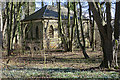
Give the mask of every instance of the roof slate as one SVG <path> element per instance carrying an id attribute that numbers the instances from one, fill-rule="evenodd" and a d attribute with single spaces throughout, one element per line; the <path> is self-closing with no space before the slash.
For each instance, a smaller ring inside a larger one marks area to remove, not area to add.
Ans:
<path id="1" fill-rule="evenodd" d="M 29 21 L 34 20 L 47 19 L 45 18 L 50 19 L 58 19 L 58 10 L 57 6 L 54 6 L 54 7 L 51 5 L 47 5 L 43 7 L 34 13 L 30 15 L 21 21 Z M 62 6 L 61 9 L 61 18 L 63 19 L 67 19 L 68 18 L 67 13 L 68 13 L 68 9 L 67 8 Z M 70 16 L 71 20 L 74 14 L 74 12 L 72 11 L 70 11 Z"/>

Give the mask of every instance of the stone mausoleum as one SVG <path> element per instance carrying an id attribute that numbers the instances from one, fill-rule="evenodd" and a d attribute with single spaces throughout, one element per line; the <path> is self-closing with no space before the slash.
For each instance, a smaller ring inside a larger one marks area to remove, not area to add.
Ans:
<path id="1" fill-rule="evenodd" d="M 22 42 L 22 46 L 26 49 L 30 48 L 31 45 L 33 48 L 44 49 L 42 48 L 49 49 L 57 49 L 57 48 L 59 49 L 61 45 L 61 41 L 58 30 L 58 10 L 57 6 L 54 6 L 54 7 L 50 5 L 48 5 L 41 8 L 41 9 L 32 14 L 25 18 L 26 19 L 21 20 L 21 26 L 23 30 Z M 66 26 L 67 22 L 67 13 L 68 9 L 64 7 L 61 7 L 61 15 L 63 26 Z M 72 12 L 74 11 L 70 11 L 70 15 L 72 19 L 74 13 Z"/>

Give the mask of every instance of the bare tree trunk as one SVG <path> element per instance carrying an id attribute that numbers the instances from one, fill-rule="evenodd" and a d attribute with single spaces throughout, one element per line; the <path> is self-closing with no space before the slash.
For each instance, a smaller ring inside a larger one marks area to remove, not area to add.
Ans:
<path id="1" fill-rule="evenodd" d="M 101 67 L 111 67 L 112 65 L 113 56 L 113 52 L 112 39 L 112 32 L 111 19 L 111 11 L 110 13 L 111 9 L 111 3 L 110 2 L 106 2 L 106 8 L 107 22 L 107 26 L 103 26 L 108 28 L 106 29 L 107 37 L 106 41 L 104 37 L 104 43 L 102 44 L 104 52 L 104 56 L 105 56 L 103 61 L 104 61 L 105 64 L 102 64 L 101 62 Z M 106 59 L 105 60 L 105 58 L 106 58 Z M 106 64 L 107 64 L 107 65 L 106 66 Z"/>
<path id="2" fill-rule="evenodd" d="M 60 0 L 58 3 L 58 28 L 62 42 L 63 42 L 65 51 L 68 51 L 68 47 L 67 42 L 65 38 L 63 33 L 62 32 L 61 26 L 62 28 L 61 19 L 61 9 Z"/>
<path id="3" fill-rule="evenodd" d="M 80 12 L 79 16 L 80 14 L 80 22 L 81 26 L 80 24 L 81 30 L 81 34 L 83 43 L 84 49 L 85 47 L 85 41 L 83 28 L 82 21 L 82 7 L 80 2 L 79 1 Z"/>
<path id="4" fill-rule="evenodd" d="M 7 55 L 10 56 L 11 54 L 11 36 L 12 24 L 12 14 L 13 10 L 12 12 L 13 6 L 13 2 L 11 2 L 11 6 L 10 15 L 10 23 L 9 20 L 9 3 L 7 1 L 6 5 L 7 11 Z"/>
<path id="5" fill-rule="evenodd" d="M 120 43 L 119 37 L 120 35 L 120 31 L 119 33 L 120 29 L 120 15 L 119 17 L 120 11 L 119 12 L 120 8 L 120 1 L 118 2 L 116 2 L 116 7 L 115 18 L 114 31 L 114 37 L 115 39 L 113 45 L 114 43 L 113 50 L 113 60 L 115 64 L 115 65 L 113 66 L 118 67 L 117 59 L 117 55 L 119 51 Z"/>
<path id="6" fill-rule="evenodd" d="M 83 54 L 86 59 L 89 58 L 89 57 L 86 52 L 85 47 L 81 44 L 79 34 L 78 23 L 77 16 L 76 18 L 76 25 L 77 35 L 78 43 L 80 46 L 82 50 Z"/>
<path id="7" fill-rule="evenodd" d="M 27 2 L 27 16 L 29 16 L 29 2 Z"/>
<path id="8" fill-rule="evenodd" d="M 74 8 L 74 16 L 76 21 L 75 21 L 76 23 L 75 24 L 76 24 L 76 30 L 77 30 L 77 39 L 78 39 L 78 42 L 83 52 L 83 54 L 86 59 L 90 57 L 87 54 L 85 49 L 85 46 L 84 46 L 85 44 L 82 45 L 80 41 L 80 37 L 79 38 L 78 19 L 76 14 L 76 8 Z M 74 2 L 74 7 L 76 7 Z M 85 36 L 82 34 L 83 37 Z M 80 26 L 82 26 L 81 24 Z M 83 29 L 80 29 L 83 30 Z M 84 41 L 83 41 L 84 44 Z M 79 3 L 80 4 L 80 3 Z M 82 24 L 82 23 L 81 23 Z"/>
<path id="9" fill-rule="evenodd" d="M 13 20 L 12 22 L 13 18 L 13 2 L 11 2 L 11 6 L 10 15 L 10 28 L 9 32 L 10 40 L 9 38 L 10 42 L 9 40 L 10 44 L 10 49 L 11 51 L 12 47 L 11 43 L 12 45 L 11 38 L 12 26 L 13 22 L 12 24 Z"/>
<path id="10" fill-rule="evenodd" d="M 114 32 L 114 37 L 115 39 L 119 39 L 120 32 L 119 34 L 120 27 L 119 29 L 120 24 L 119 19 L 120 21 L 120 15 L 119 17 L 120 11 L 119 12 L 120 8 L 120 2 L 116 2 L 116 6 L 115 19 Z"/>
<path id="11" fill-rule="evenodd" d="M 74 32 L 73 34 L 74 31 L 73 31 L 76 23 L 75 16 L 76 4 L 76 2 L 73 2 L 74 6 L 74 14 L 73 18 L 74 22 L 71 28 L 71 34 L 69 46 L 70 51 L 72 52 L 72 48 L 73 36 Z"/>
<path id="12" fill-rule="evenodd" d="M 7 18 L 7 55 L 10 56 L 11 55 L 10 50 L 10 35 L 9 34 L 10 30 L 9 25 L 10 27 L 9 22 L 9 1 L 8 3 L 7 1 L 6 6 L 7 12 L 6 10 Z"/>
<path id="13" fill-rule="evenodd" d="M 68 7 L 68 19 L 67 32 L 67 41 L 69 51 L 68 49 L 69 52 L 70 50 L 70 4 L 69 0 L 68 1 L 67 5 Z"/>
<path id="14" fill-rule="evenodd" d="M 0 31 L 0 52 L 2 52 L 2 41 L 3 37 L 2 36 L 2 31 L 3 23 L 2 19 L 3 21 L 2 16 L 2 9 L 0 9 L 0 23 L 1 21 L 0 26 L 1 24 Z M 2 7 L 2 3 L 0 1 L 0 7 Z M 0 54 L 0 56 L 1 56 L 1 55 Z"/>
<path id="15" fill-rule="evenodd" d="M 103 52 L 103 60 L 100 66 L 101 67 L 110 68 L 112 65 L 113 56 L 112 41 L 112 33 L 111 20 L 110 5 L 110 3 L 108 2 L 106 2 L 106 6 L 107 20 L 107 25 L 104 25 L 103 22 L 104 22 L 101 16 L 100 17 L 100 13 L 97 9 L 95 2 L 89 2 L 89 6 L 91 7 L 91 10 L 93 14 L 95 20 L 98 26 L 99 31 L 100 33 L 102 46 Z"/>
<path id="16" fill-rule="evenodd" d="M 12 36 L 12 43 L 14 38 L 15 38 L 15 34 L 17 29 L 17 22 L 18 16 L 20 13 L 21 2 L 17 3 L 16 7 L 14 7 L 14 26 Z M 15 10 L 17 7 L 17 14 L 15 14 Z"/>
<path id="17" fill-rule="evenodd" d="M 95 29 L 94 31 L 95 27 L 94 18 L 93 16 L 93 23 L 91 33 L 91 38 L 92 50 L 93 52 L 95 49 Z"/>
<path id="18" fill-rule="evenodd" d="M 90 33 L 91 31 L 90 38 L 90 45 L 92 49 L 93 52 L 95 48 L 95 43 L 94 30 L 94 17 L 91 15 L 90 5 L 89 8 L 89 12 L 90 24 Z M 93 21 L 92 18 L 92 16 L 93 17 Z"/>

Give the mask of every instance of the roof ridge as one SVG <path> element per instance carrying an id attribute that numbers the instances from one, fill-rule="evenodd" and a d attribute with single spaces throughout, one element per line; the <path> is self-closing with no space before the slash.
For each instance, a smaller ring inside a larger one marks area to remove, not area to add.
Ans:
<path id="1" fill-rule="evenodd" d="M 45 7 L 46 10 L 47 5 L 45 5 L 45 6 L 41 8 L 35 12 L 26 17 L 22 20 L 20 21 L 26 21 L 27 20 L 31 17 L 33 17 L 33 20 L 36 14 L 39 14 L 40 11 L 44 10 Z M 42 16 L 43 18 L 43 13 Z M 44 12 L 46 11 L 42 11 Z"/>

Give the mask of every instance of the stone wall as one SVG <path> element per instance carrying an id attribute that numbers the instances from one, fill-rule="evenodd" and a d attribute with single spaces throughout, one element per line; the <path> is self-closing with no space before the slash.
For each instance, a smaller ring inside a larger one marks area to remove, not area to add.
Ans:
<path id="1" fill-rule="evenodd" d="M 44 20 L 44 24 L 43 35 L 43 45 L 45 49 L 54 49 L 59 48 L 61 41 L 60 42 L 61 39 L 57 36 L 59 36 L 58 27 L 58 21 L 56 20 Z M 53 28 L 53 37 L 50 37 L 50 26 L 54 27 Z"/>
<path id="2" fill-rule="evenodd" d="M 32 22 L 24 23 L 24 36 L 23 41 L 24 45 L 28 46 L 32 44 L 32 46 L 36 46 L 40 48 L 38 49 L 44 49 L 49 50 L 58 49 L 62 48 L 61 41 L 61 39 L 59 35 L 58 26 L 58 20 L 42 20 L 44 21 L 37 20 L 39 21 L 35 21 L 31 23 Z M 89 20 L 83 20 L 83 27 L 85 38 L 86 43 L 86 47 L 90 47 L 90 42 L 89 44 L 90 36 L 90 27 Z M 95 25 L 95 41 L 96 47 L 100 49 L 100 44 L 101 44 L 99 32 L 96 23 Z M 28 33 L 28 39 L 25 38 L 25 31 L 26 27 L 29 27 L 32 26 L 29 32 Z M 72 48 L 76 48 L 77 45 L 76 44 L 78 44 L 77 42 L 76 31 L 74 34 L 74 38 L 73 42 L 76 45 L 73 45 L 74 47 Z M 67 22 L 67 20 L 63 20 L 63 24 L 62 25 L 65 31 L 66 31 Z M 81 33 L 80 29 L 81 30 L 80 26 L 79 25 L 80 37 L 81 41 L 82 40 Z M 70 26 L 71 28 L 73 23 L 71 19 L 71 26 Z M 38 36 L 38 37 L 35 36 L 39 35 Z M 52 30 L 51 28 L 52 25 Z M 66 32 L 64 33 L 67 34 Z M 37 31 L 38 29 L 38 33 Z M 52 38 L 51 36 L 52 34 Z"/>
<path id="3" fill-rule="evenodd" d="M 24 23 L 23 28 L 24 26 L 23 31 L 23 46 L 25 46 L 24 49 L 30 49 L 31 47 L 35 49 L 36 50 L 44 49 L 43 48 L 43 25 L 41 21 L 36 21 L 38 22 L 30 22 Z M 27 29 L 27 34 L 26 31 L 26 27 Z M 29 35 L 28 36 L 28 37 L 25 36 Z M 37 29 L 37 33 L 36 31 Z"/>

